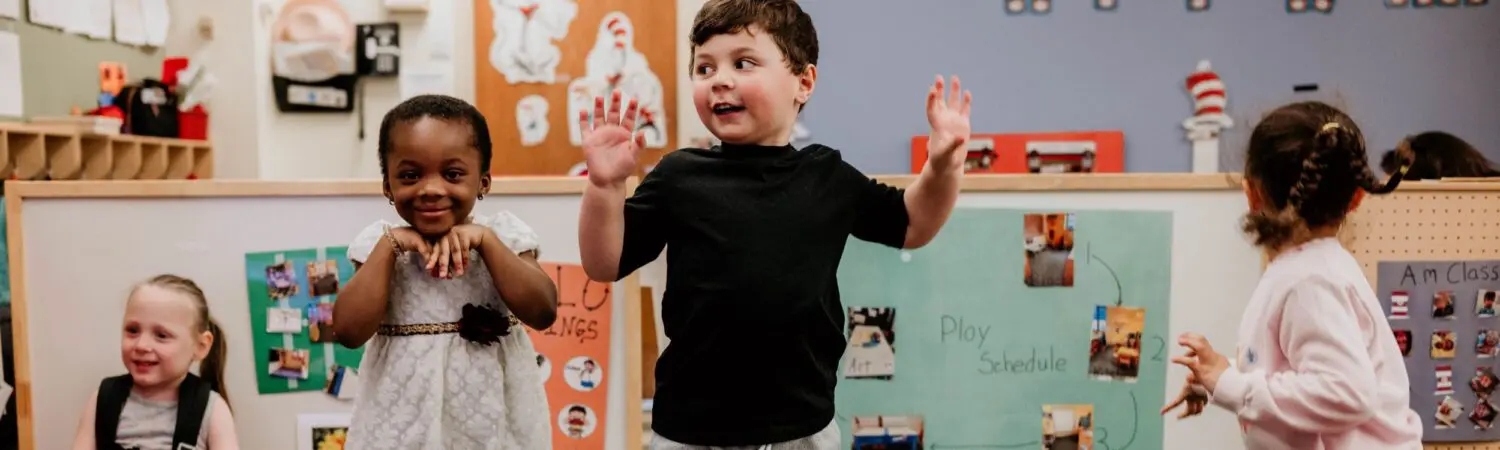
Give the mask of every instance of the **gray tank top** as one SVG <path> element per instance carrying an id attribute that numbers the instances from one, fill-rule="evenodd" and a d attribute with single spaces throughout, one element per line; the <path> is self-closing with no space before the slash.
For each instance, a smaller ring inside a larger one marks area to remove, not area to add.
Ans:
<path id="1" fill-rule="evenodd" d="M 174 450 L 171 446 L 177 419 L 177 402 L 156 402 L 144 399 L 132 393 L 127 400 L 122 410 L 116 436 L 116 443 L 127 448 L 135 447 L 144 450 Z M 214 404 L 223 400 L 217 392 L 212 392 L 208 409 L 204 415 L 197 444 L 198 450 L 206 450 L 210 419 Z"/>

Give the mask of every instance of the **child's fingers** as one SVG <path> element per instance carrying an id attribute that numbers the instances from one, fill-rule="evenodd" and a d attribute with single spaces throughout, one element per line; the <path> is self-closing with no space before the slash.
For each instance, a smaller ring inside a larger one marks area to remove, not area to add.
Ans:
<path id="1" fill-rule="evenodd" d="M 592 118 L 595 126 L 606 125 L 608 122 L 602 122 L 605 118 L 605 112 L 604 97 L 595 97 L 595 101 Z"/>
<path id="2" fill-rule="evenodd" d="M 578 117 L 580 131 L 585 139 L 592 131 L 592 125 L 590 119 L 589 113 L 586 109 L 579 112 L 579 119 Z"/>
<path id="3" fill-rule="evenodd" d="M 628 130 L 635 130 L 639 106 L 638 103 L 638 99 L 634 98 L 631 98 L 626 107 L 623 117 L 622 126 Z"/>
<path id="4" fill-rule="evenodd" d="M 451 265 L 453 269 L 449 276 L 461 276 L 464 270 L 463 259 L 463 255 L 467 253 L 467 246 L 462 244 L 460 237 L 455 234 L 451 238 L 450 246 L 451 254 Z"/>
<path id="5" fill-rule="evenodd" d="M 965 116 L 969 116 L 971 111 L 972 95 L 970 91 L 964 91 L 962 103 L 960 109 L 960 113 Z"/>
<path id="6" fill-rule="evenodd" d="M 1161 414 L 1164 415 L 1174 409 L 1185 403 L 1187 399 L 1187 395 L 1183 394 L 1178 397 L 1172 402 L 1161 409 Z"/>
<path id="7" fill-rule="evenodd" d="M 1198 370 L 1198 361 L 1194 358 L 1183 356 L 1172 357 L 1172 362 L 1183 366 L 1195 372 Z"/>
<path id="8" fill-rule="evenodd" d="M 960 106 L 959 105 L 961 98 L 962 91 L 959 78 L 956 75 L 952 77 L 951 91 L 947 96 L 947 106 L 952 107 Z"/>
<path id="9" fill-rule="evenodd" d="M 621 92 L 617 89 L 612 91 L 610 104 L 608 106 L 608 110 L 605 116 L 605 124 L 610 125 L 619 124 L 621 121 L 621 110 L 620 106 L 621 100 Z"/>

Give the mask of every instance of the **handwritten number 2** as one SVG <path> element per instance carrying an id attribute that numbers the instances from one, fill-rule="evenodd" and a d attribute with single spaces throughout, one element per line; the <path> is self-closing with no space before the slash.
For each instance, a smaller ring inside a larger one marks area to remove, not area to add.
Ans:
<path id="1" fill-rule="evenodd" d="M 1152 358 L 1152 361 L 1162 361 L 1162 354 L 1166 346 L 1166 340 L 1160 336 L 1153 336 L 1153 338 L 1157 340 L 1158 344 L 1158 348 Z"/>

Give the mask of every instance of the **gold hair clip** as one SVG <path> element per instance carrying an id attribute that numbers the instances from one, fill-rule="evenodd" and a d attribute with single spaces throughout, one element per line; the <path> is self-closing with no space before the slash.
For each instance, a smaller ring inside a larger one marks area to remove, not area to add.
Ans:
<path id="1" fill-rule="evenodd" d="M 1335 122 L 1328 122 L 1322 126 L 1321 131 L 1325 132 L 1334 129 L 1340 128 L 1339 123 Z"/>

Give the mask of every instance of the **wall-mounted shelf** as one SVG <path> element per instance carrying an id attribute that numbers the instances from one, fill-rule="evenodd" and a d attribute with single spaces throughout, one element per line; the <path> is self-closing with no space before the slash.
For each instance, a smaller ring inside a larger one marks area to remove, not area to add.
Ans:
<path id="1" fill-rule="evenodd" d="M 210 142 L 125 135 L 110 135 L 94 134 L 61 127 L 32 124 L 0 123 L 0 178 L 16 180 L 61 180 L 207 179 L 213 177 L 213 149 Z"/>

